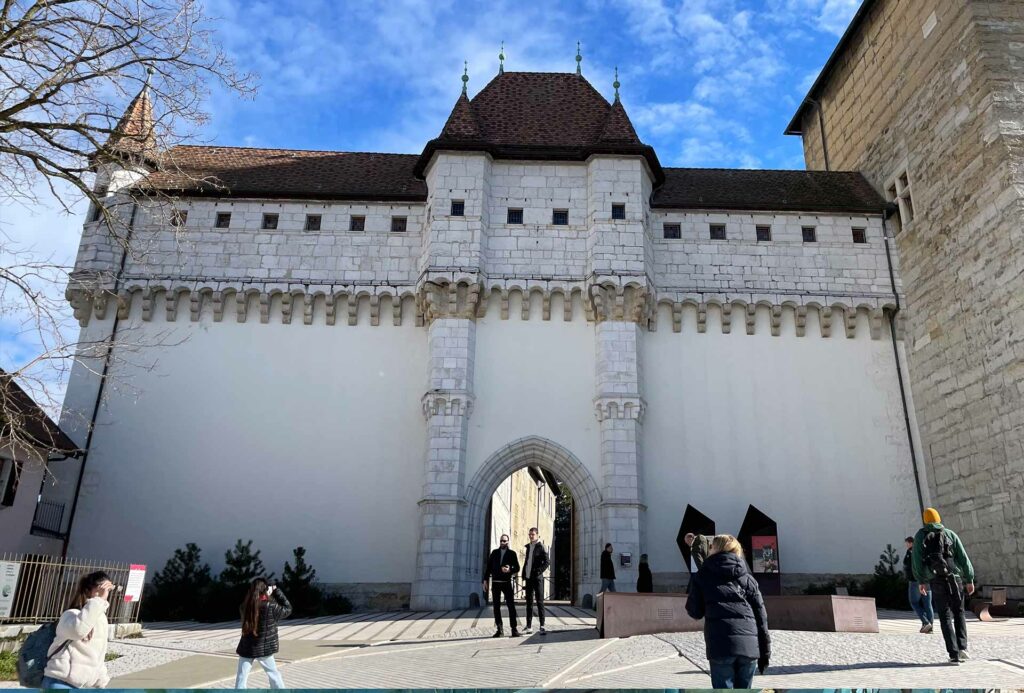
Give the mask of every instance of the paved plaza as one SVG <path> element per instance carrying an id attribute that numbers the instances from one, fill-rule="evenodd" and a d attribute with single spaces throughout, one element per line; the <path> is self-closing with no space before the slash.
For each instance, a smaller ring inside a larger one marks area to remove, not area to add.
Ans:
<path id="1" fill-rule="evenodd" d="M 593 612 L 566 606 L 553 606 L 548 619 L 549 634 L 491 640 L 493 628 L 490 608 L 439 612 L 392 612 L 291 620 L 281 626 L 280 668 L 288 687 L 376 688 L 527 687 L 592 689 L 597 688 L 707 688 L 710 683 L 701 633 L 650 635 L 619 639 L 598 639 Z M 908 612 L 882 612 L 879 634 L 850 634 L 773 631 L 773 658 L 768 675 L 755 677 L 755 686 L 767 688 L 879 687 L 896 688 L 1024 688 L 1024 618 L 993 623 L 969 622 L 971 660 L 960 666 L 947 665 L 940 633 L 919 635 L 917 620 Z M 123 656 L 110 664 L 113 688 L 232 687 L 239 624 L 148 624 L 141 639 L 117 641 L 110 648 Z M 267 687 L 266 677 L 256 666 L 249 682 L 252 687 Z"/>

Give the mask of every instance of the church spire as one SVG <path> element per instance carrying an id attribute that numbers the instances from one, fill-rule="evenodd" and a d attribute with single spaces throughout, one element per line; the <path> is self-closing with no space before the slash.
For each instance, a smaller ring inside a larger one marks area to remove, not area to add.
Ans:
<path id="1" fill-rule="evenodd" d="M 580 41 L 577 41 L 577 53 L 575 59 L 577 64 L 576 69 L 576 74 L 582 76 L 581 67 L 582 57 L 580 47 Z"/>

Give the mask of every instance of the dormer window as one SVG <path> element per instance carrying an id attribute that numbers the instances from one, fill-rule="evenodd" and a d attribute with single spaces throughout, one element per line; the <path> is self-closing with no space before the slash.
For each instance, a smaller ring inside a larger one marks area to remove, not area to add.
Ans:
<path id="1" fill-rule="evenodd" d="M 625 204 L 612 204 L 611 218 L 614 220 L 625 220 L 626 217 L 625 212 Z"/>

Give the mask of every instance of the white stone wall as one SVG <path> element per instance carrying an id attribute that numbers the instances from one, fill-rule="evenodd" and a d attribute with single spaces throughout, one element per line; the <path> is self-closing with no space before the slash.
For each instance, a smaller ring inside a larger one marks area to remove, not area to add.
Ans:
<path id="1" fill-rule="evenodd" d="M 647 550 L 654 573 L 684 570 L 675 540 L 687 503 L 714 519 L 718 532 L 737 533 L 750 503 L 778 522 L 782 571 L 789 573 L 870 573 L 887 542 L 897 546 L 919 523 L 913 473 L 897 383 L 892 345 L 888 338 L 873 340 L 864 328 L 852 339 L 839 335 L 821 339 L 814 324 L 808 328 L 809 337 L 797 338 L 792 320 L 785 320 L 780 336 L 772 337 L 766 326 L 751 336 L 739 329 L 723 335 L 713 311 L 706 334 L 700 334 L 686 321 L 682 333 L 663 331 L 645 334 L 644 347 L 646 412 L 644 420 L 644 486 L 647 504 Z"/>
<path id="2" fill-rule="evenodd" d="M 77 557 L 141 562 L 158 571 L 176 548 L 195 541 L 216 572 L 222 567 L 224 552 L 238 539 L 253 539 L 268 569 L 278 573 L 296 545 L 308 548 L 307 557 L 325 583 L 410 583 L 416 560 L 417 501 L 421 498 L 427 432 L 420 400 L 426 381 L 426 334 L 412 324 L 371 326 L 365 314 L 358 325 L 236 323 L 231 316 L 218 324 L 207 314 L 198 322 L 165 323 L 161 313 L 148 323 L 134 318 L 123 324 L 85 475 L 69 554 Z M 64 419 L 73 419 L 74 409 L 89 412 L 94 394 L 78 371 L 70 382 Z M 77 466 L 67 465 L 54 493 L 73 488 Z M 112 318 L 91 321 L 89 335 L 109 331 Z"/>

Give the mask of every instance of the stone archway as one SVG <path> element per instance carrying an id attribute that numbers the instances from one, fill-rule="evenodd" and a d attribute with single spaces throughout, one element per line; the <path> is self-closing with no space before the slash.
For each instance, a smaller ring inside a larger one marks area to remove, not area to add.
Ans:
<path id="1" fill-rule="evenodd" d="M 458 562 L 459 574 L 464 576 L 461 596 L 468 600 L 470 594 L 479 593 L 484 561 L 479 549 L 484 543 L 487 507 L 492 495 L 502 481 L 515 471 L 530 464 L 544 467 L 569 486 L 573 494 L 578 516 L 574 573 L 576 577 L 578 601 L 582 600 L 584 594 L 596 594 L 600 584 L 599 573 L 599 561 L 601 549 L 600 515 L 601 493 L 593 478 L 581 461 L 561 445 L 542 437 L 530 436 L 513 441 L 492 454 L 467 486 L 465 493 L 465 533 L 459 543 Z"/>

